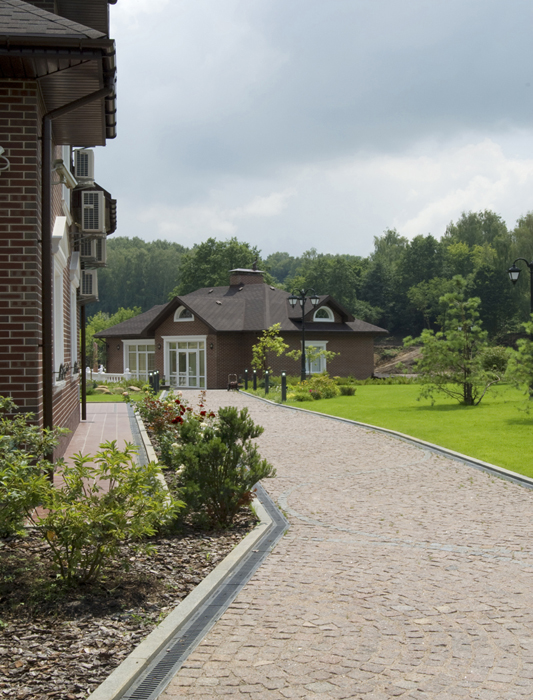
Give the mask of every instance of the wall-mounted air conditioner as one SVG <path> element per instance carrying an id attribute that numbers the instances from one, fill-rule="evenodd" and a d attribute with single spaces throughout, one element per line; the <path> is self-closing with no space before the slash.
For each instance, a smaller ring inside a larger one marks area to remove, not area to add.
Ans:
<path id="1" fill-rule="evenodd" d="M 81 270 L 81 281 L 79 290 L 80 296 L 83 299 L 93 298 L 98 301 L 97 270 Z"/>
<path id="2" fill-rule="evenodd" d="M 81 231 L 87 233 L 105 233 L 105 207 L 104 192 L 96 190 L 85 190 L 81 192 Z"/>
<path id="3" fill-rule="evenodd" d="M 85 184 L 94 183 L 94 151 L 87 149 L 74 150 L 74 173 L 80 184 Z"/>
<path id="4" fill-rule="evenodd" d="M 80 255 L 83 262 L 90 264 L 94 264 L 105 265 L 107 259 L 106 252 L 106 240 L 105 236 L 100 238 L 85 238 L 80 243 Z"/>

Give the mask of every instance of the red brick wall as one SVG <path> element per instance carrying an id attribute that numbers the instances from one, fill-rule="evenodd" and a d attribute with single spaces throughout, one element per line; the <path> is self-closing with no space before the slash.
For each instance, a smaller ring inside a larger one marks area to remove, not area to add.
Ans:
<path id="1" fill-rule="evenodd" d="M 43 392 L 41 344 L 42 336 L 41 219 L 41 148 L 39 140 L 43 109 L 37 84 L 32 81 L 0 80 L 0 142 L 10 163 L 10 169 L 0 172 L 0 394 L 12 396 L 22 411 L 35 413 L 37 421 L 42 423 Z M 72 428 L 79 422 L 78 378 L 69 375 L 63 387 L 54 392 L 54 424 Z M 70 280 L 68 265 L 64 273 L 64 304 L 65 362 L 73 365 L 70 349 Z M 53 187 L 53 215 L 62 215 L 61 202 L 61 187 Z M 69 438 L 65 437 L 57 451 L 57 456 L 63 453 Z M 60 157 L 56 148 L 55 156 Z"/>

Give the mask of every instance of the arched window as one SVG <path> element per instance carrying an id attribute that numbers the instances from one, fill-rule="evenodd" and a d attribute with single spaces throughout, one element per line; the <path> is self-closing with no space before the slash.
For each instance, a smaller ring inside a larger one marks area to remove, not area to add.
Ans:
<path id="1" fill-rule="evenodd" d="M 174 315 L 174 322 L 192 321 L 194 320 L 194 316 L 191 311 L 183 306 L 179 306 Z"/>
<path id="2" fill-rule="evenodd" d="M 327 306 L 323 306 L 316 310 L 313 319 L 314 321 L 325 322 L 334 322 L 334 315 L 331 309 Z"/>

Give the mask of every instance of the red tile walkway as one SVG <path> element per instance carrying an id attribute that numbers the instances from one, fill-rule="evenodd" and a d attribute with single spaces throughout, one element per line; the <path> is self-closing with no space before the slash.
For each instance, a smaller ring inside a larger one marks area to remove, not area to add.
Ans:
<path id="1" fill-rule="evenodd" d="M 71 440 L 65 456 L 66 461 L 71 463 L 73 455 L 79 452 L 83 454 L 93 454 L 99 450 L 100 444 L 107 441 L 116 440 L 118 447 L 122 449 L 125 441 L 133 442 L 133 438 L 127 404 L 122 403 L 93 403 L 87 405 L 87 420 L 80 423 Z"/>
<path id="2" fill-rule="evenodd" d="M 78 453 L 85 455 L 89 454 L 93 455 L 99 451 L 101 443 L 116 440 L 119 449 L 123 449 L 125 442 L 134 442 L 127 405 L 123 403 L 92 403 L 87 405 L 87 420 L 80 422 L 72 437 L 64 457 L 66 463 L 73 464 L 73 456 Z"/>

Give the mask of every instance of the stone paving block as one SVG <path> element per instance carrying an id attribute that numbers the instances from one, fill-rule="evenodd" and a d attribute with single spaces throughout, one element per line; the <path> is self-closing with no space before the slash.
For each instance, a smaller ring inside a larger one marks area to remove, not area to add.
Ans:
<path id="1" fill-rule="evenodd" d="M 266 428 L 258 442 L 262 455 L 276 465 L 278 477 L 263 484 L 291 519 L 291 528 L 189 660 L 200 670 L 199 678 L 215 678 L 210 664 L 216 660 L 244 684 L 213 688 L 214 696 L 229 689 L 235 697 L 300 698 L 386 700 L 393 697 L 439 700 L 508 700 L 533 696 L 533 543 L 532 492 L 387 436 L 319 416 L 291 411 L 228 392 L 207 392 L 210 407 L 231 403 L 249 409 L 254 420 Z M 191 676 L 180 670 L 161 699 L 205 697 L 206 686 L 179 684 Z M 266 685 L 277 680 L 285 687 Z"/>

